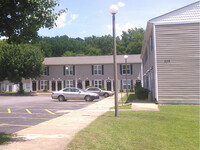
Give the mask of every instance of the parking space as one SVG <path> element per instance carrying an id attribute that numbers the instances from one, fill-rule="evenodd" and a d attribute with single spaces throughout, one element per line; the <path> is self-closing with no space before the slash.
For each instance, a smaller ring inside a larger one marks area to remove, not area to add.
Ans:
<path id="1" fill-rule="evenodd" d="M 96 100 L 92 102 L 86 102 L 83 100 L 77 101 L 79 100 L 70 100 L 66 102 L 60 102 L 56 100 L 52 100 L 50 96 L 51 95 L 38 95 L 40 96 L 19 97 L 0 96 L 0 103 L 3 105 L 0 105 L 0 132 L 9 133 L 13 133 L 20 130 L 40 123 L 61 116 L 61 115 L 69 113 L 74 110 L 80 109 L 101 100 L 101 99 Z"/>

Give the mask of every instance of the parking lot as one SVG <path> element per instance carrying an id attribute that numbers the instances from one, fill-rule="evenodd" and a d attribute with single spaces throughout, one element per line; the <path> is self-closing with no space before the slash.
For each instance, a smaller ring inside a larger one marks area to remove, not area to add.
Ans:
<path id="1" fill-rule="evenodd" d="M 69 100 L 66 102 L 60 102 L 57 100 L 53 100 L 50 95 L 39 95 L 37 96 L 0 96 L 0 132 L 9 133 L 13 133 L 22 129 L 27 128 L 40 123 L 60 116 L 64 114 L 70 113 L 72 111 L 83 108 L 100 100 L 101 99 L 95 100 L 92 102 L 87 102 L 83 100 Z"/>

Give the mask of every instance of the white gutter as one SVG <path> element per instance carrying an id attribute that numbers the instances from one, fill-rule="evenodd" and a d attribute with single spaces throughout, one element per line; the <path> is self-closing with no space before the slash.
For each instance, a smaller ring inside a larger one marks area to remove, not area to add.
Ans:
<path id="1" fill-rule="evenodd" d="M 153 29 L 154 43 L 154 52 L 155 66 L 155 75 L 154 73 L 155 77 L 155 96 L 157 103 L 158 101 L 158 83 L 157 68 L 157 53 L 156 40 L 155 25 L 154 23 L 153 25 Z"/>

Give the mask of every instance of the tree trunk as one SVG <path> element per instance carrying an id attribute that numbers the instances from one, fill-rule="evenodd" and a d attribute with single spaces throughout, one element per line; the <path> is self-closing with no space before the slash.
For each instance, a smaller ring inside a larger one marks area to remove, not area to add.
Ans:
<path id="1" fill-rule="evenodd" d="M 21 82 L 19 83 L 20 87 L 20 88 L 18 92 L 20 94 L 24 94 L 23 85 L 23 83 Z"/>

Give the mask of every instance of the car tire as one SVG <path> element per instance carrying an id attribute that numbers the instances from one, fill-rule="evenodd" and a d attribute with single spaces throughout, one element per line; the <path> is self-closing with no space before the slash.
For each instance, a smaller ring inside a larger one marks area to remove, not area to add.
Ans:
<path id="1" fill-rule="evenodd" d="M 65 101 L 64 95 L 63 97 L 61 94 L 58 98 L 59 101 Z"/>
<path id="2" fill-rule="evenodd" d="M 85 101 L 91 101 L 92 99 L 92 97 L 88 95 L 86 96 L 85 97 Z"/>
<path id="3" fill-rule="evenodd" d="M 104 97 L 109 97 L 109 94 L 108 93 L 104 93 Z"/>

